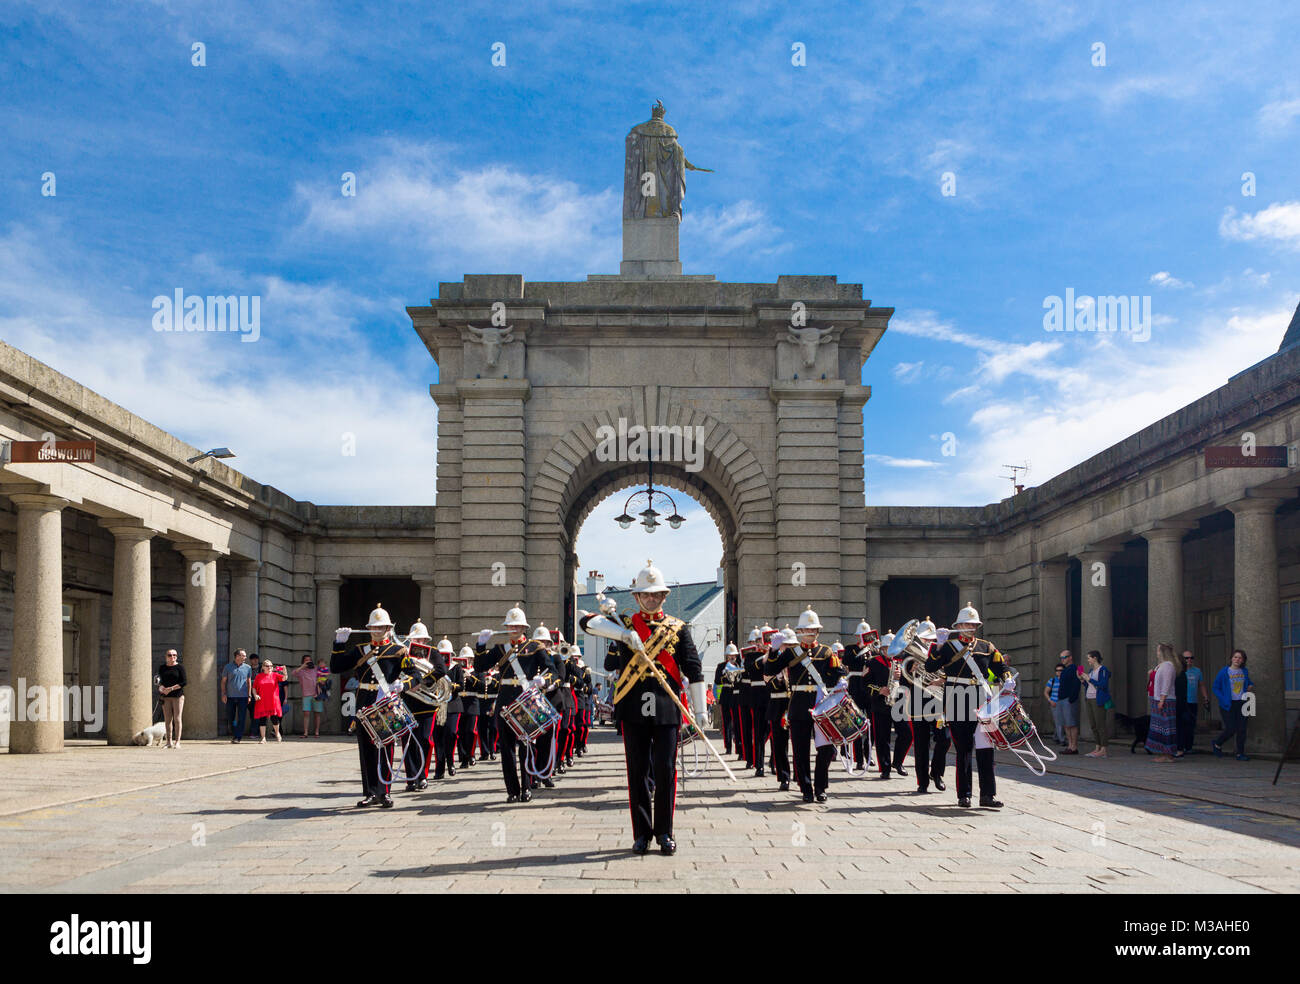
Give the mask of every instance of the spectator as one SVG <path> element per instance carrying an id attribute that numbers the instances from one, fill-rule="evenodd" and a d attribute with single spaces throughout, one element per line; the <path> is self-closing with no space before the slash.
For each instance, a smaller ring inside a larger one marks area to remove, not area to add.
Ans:
<path id="1" fill-rule="evenodd" d="M 221 703 L 227 705 L 232 743 L 239 743 L 243 735 L 250 692 L 250 684 L 253 673 L 251 666 L 246 663 L 247 655 L 243 649 L 237 649 L 233 657 L 233 661 L 224 667 L 221 677 Z"/>
<path id="2" fill-rule="evenodd" d="M 158 692 L 162 700 L 167 748 L 179 748 L 182 728 L 182 716 L 184 700 L 183 688 L 187 681 L 185 668 L 179 664 L 177 651 L 173 649 L 167 651 L 164 664 L 158 671 Z"/>
<path id="3" fill-rule="evenodd" d="M 318 670 L 311 656 L 305 654 L 299 667 L 292 673 L 299 686 L 303 717 L 302 738 L 308 737 L 312 713 L 316 713 L 316 732 L 319 733 L 319 723 L 321 707 L 317 700 L 318 678 Z"/>
<path id="4" fill-rule="evenodd" d="M 1094 650 L 1088 652 L 1085 657 L 1088 670 L 1086 695 L 1090 723 L 1097 746 L 1092 752 L 1087 753 L 1088 757 L 1108 757 L 1108 744 L 1109 710 L 1114 704 L 1109 690 L 1110 670 L 1103 665 L 1103 657 L 1099 651 Z"/>
<path id="5" fill-rule="evenodd" d="M 283 712 L 280 685 L 287 677 L 286 667 L 273 667 L 271 660 L 262 660 L 261 668 L 262 672 L 252 679 L 252 688 L 256 707 L 255 721 L 259 722 L 261 737 L 259 743 L 265 743 L 267 723 L 269 719 L 277 743 L 282 740 L 279 727 Z"/>
<path id="6" fill-rule="evenodd" d="M 1255 692 L 1246 665 L 1247 657 L 1243 649 L 1234 649 L 1230 659 L 1230 665 L 1220 670 L 1213 683 L 1213 691 L 1221 709 L 1225 730 L 1211 745 L 1215 756 L 1222 756 L 1222 744 L 1231 736 L 1236 736 L 1236 760 L 1248 761 L 1245 751 L 1247 727 L 1247 716 L 1243 713 L 1246 694 Z"/>
<path id="7" fill-rule="evenodd" d="M 1155 756 L 1154 761 L 1164 763 L 1175 761 L 1172 756 L 1176 751 L 1176 702 L 1175 695 L 1176 671 L 1173 647 L 1167 643 L 1159 643 L 1156 648 L 1157 661 L 1152 684 L 1152 694 L 1149 698 L 1151 720 L 1145 748 Z"/>
<path id="8" fill-rule="evenodd" d="M 1081 670 L 1074 664 L 1071 652 L 1066 650 L 1059 655 L 1063 667 L 1060 679 L 1058 701 L 1066 734 L 1068 746 L 1061 754 L 1078 754 L 1077 744 L 1079 732 L 1080 714 L 1079 699 L 1081 686 L 1080 682 Z"/>
<path id="9" fill-rule="evenodd" d="M 1178 746 L 1176 757 L 1180 758 L 1193 751 L 1198 714 L 1198 693 L 1208 715 L 1210 706 L 1208 693 L 1201 670 L 1195 666 L 1195 657 L 1189 650 L 1182 654 L 1183 669 L 1176 682 Z"/>
<path id="10" fill-rule="evenodd" d="M 1058 703 L 1060 680 L 1063 669 L 1063 664 L 1059 662 L 1055 665 L 1054 675 L 1050 679 L 1044 690 L 1044 696 L 1049 702 L 1054 723 L 1055 734 L 1054 739 L 1058 745 L 1064 746 L 1066 742 L 1063 727 L 1062 713 Z"/>
<path id="11" fill-rule="evenodd" d="M 247 704 L 247 718 L 250 733 L 256 730 L 255 719 L 255 695 L 251 685 L 251 678 Z M 249 665 L 252 671 L 253 678 L 257 677 L 260 661 L 257 653 L 253 653 L 249 658 Z"/>
<path id="12" fill-rule="evenodd" d="M 317 714 L 314 736 L 319 737 L 319 728 L 324 716 L 327 703 L 330 697 L 332 685 L 332 676 L 327 662 L 317 664 L 317 682 L 316 686 Z"/>

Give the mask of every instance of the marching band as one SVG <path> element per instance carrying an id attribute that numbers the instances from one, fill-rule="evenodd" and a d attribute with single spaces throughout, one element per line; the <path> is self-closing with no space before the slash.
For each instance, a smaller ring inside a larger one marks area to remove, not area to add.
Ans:
<path id="1" fill-rule="evenodd" d="M 500 630 L 485 629 L 458 651 L 446 636 L 434 647 L 426 624 L 417 619 L 403 640 L 382 605 L 375 606 L 364 629 L 371 641 L 350 646 L 351 628 L 336 629 L 329 672 L 357 676 L 356 725 L 363 796 L 356 806 L 390 808 L 395 769 L 413 794 L 440 780 L 500 755 L 507 804 L 528 803 L 539 785 L 550 789 L 585 754 L 598 706 L 616 722 L 624 747 L 634 853 L 646 854 L 652 837 L 665 855 L 677 852 L 673 826 L 681 750 L 697 740 L 736 778 L 707 737 L 709 705 L 700 657 L 687 623 L 662 611 L 670 591 L 661 571 L 648 561 L 631 586 L 635 609 L 619 613 L 614 602 L 598 594 L 599 612 L 578 612 L 579 630 L 609 642 L 602 664 L 612 684 L 599 701 L 593 674 L 578 646 L 539 623 L 533 634 L 521 604 L 507 611 Z M 911 750 L 918 794 L 946 790 L 944 775 L 950 744 L 955 751 L 957 806 L 971 807 L 973 772 L 978 776 L 980 808 L 998 808 L 993 749 L 1008 749 L 1039 776 L 1053 755 L 1032 751 L 1037 732 L 1015 693 L 1016 675 L 994 644 L 979 636 L 983 620 L 970 603 L 960 609 L 950 630 L 918 618 L 883 636 L 862 620 L 848 645 L 820 641 L 823 625 L 810 605 L 793 628 L 754 627 L 742 649 L 729 642 L 712 682 L 724 750 L 762 779 L 770 765 L 780 792 L 789 791 L 793 779 L 805 803 L 827 803 L 832 765 L 838 759 L 849 775 L 907 776 L 903 762 Z"/>

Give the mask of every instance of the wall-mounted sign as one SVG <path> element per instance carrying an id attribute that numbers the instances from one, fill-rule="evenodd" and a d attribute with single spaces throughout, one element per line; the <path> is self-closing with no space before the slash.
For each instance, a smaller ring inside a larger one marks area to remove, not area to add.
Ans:
<path id="1" fill-rule="evenodd" d="M 1205 464 L 1207 468 L 1254 467 L 1263 468 L 1288 467 L 1288 450 L 1286 446 L 1255 446 L 1253 455 L 1246 455 L 1241 444 L 1221 447 L 1206 447 L 1205 452 Z"/>
<path id="2" fill-rule="evenodd" d="M 7 461 L 11 463 L 94 463 L 95 459 L 96 446 L 93 440 L 87 441 L 18 441 L 6 442 Z"/>

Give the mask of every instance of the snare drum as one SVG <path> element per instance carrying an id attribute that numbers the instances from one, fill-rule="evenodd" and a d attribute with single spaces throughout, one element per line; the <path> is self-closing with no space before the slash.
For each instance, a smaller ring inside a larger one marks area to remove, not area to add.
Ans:
<path id="1" fill-rule="evenodd" d="M 1036 732 L 1034 725 L 1015 694 L 1002 693 L 981 706 L 976 713 L 979 725 L 995 747 L 1001 749 L 1013 749 L 1025 744 Z"/>
<path id="2" fill-rule="evenodd" d="M 811 713 L 814 724 L 824 739 L 834 745 L 847 745 L 866 732 L 869 723 L 866 714 L 859 708 L 845 690 L 830 692 L 818 702 Z"/>
<path id="3" fill-rule="evenodd" d="M 376 745 L 386 745 L 412 732 L 416 726 L 414 716 L 398 694 L 389 694 L 377 700 L 372 704 L 357 711 L 356 717 Z"/>
<path id="4" fill-rule="evenodd" d="M 545 731 L 557 724 L 561 715 L 536 687 L 528 686 L 516 700 L 501 710 L 501 716 L 519 739 L 525 741 L 532 741 Z"/>

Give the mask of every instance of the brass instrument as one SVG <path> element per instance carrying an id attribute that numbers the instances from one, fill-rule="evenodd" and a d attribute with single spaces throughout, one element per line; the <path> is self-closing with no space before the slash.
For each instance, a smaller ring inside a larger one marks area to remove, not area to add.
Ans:
<path id="1" fill-rule="evenodd" d="M 922 624 L 919 620 L 913 619 L 900 628 L 889 648 L 890 657 L 899 656 L 899 673 L 906 682 L 914 687 L 920 687 L 925 695 L 936 698 L 942 703 L 944 699 L 944 687 L 945 673 L 926 671 L 925 663 L 930 651 L 930 645 L 919 634 Z M 935 723 L 942 728 L 946 722 L 941 716 Z"/>

